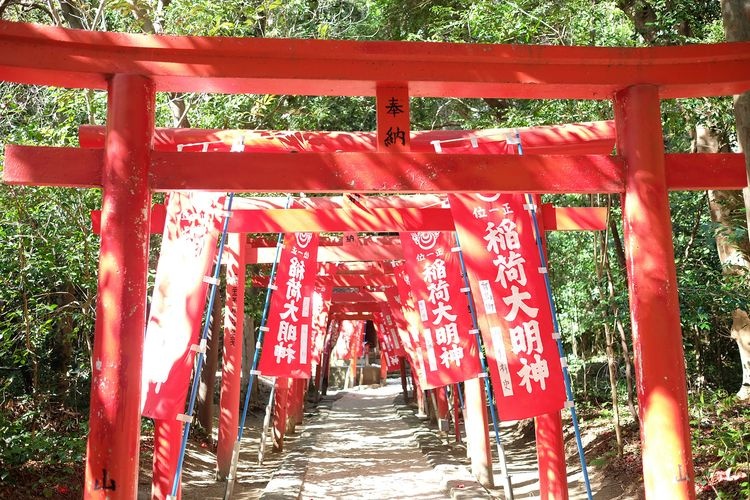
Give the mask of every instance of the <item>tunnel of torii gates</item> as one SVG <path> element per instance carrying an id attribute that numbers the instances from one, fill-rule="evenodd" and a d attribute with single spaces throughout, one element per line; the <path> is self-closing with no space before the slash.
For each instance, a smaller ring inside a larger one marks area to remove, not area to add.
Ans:
<path id="1" fill-rule="evenodd" d="M 187 190 L 269 193 L 533 193 L 617 193 L 623 195 L 623 219 L 646 494 L 651 498 L 690 498 L 695 496 L 684 365 L 668 195 L 669 190 L 741 189 L 748 184 L 741 154 L 664 154 L 659 100 L 664 99 L 741 94 L 750 89 L 750 43 L 634 48 L 540 46 L 152 36 L 80 31 L 3 21 L 0 25 L 0 80 L 13 83 L 108 90 L 107 124 L 102 148 L 7 146 L 3 176 L 6 183 L 103 189 L 99 270 L 90 420 L 84 492 L 85 498 L 132 498 L 136 497 L 140 424 L 141 365 L 145 322 L 151 195 L 157 191 Z M 297 153 L 164 151 L 155 147 L 155 92 L 198 92 L 340 96 L 375 96 L 378 123 L 375 150 L 305 151 Z M 548 153 L 519 156 L 451 150 L 412 151 L 408 114 L 408 97 L 555 99 L 607 99 L 613 101 L 617 154 Z M 385 111 L 394 98 L 405 112 L 392 116 Z M 102 472 L 117 480 L 117 488 L 102 488 Z"/>

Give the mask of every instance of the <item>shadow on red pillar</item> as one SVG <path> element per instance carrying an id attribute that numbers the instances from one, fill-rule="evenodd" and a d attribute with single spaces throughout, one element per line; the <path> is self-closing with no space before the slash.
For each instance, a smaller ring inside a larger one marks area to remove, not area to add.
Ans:
<path id="1" fill-rule="evenodd" d="M 246 234 L 229 233 L 225 253 L 227 267 L 226 278 L 227 283 L 226 296 L 226 315 L 224 319 L 224 343 L 223 348 L 219 424 L 217 450 L 217 480 L 225 480 L 229 474 L 233 451 L 237 438 L 239 422 L 239 407 L 240 403 L 244 316 L 245 274 Z"/>
<path id="2" fill-rule="evenodd" d="M 562 420 L 560 411 L 535 417 L 535 424 L 536 442 L 540 484 L 540 499 L 568 500 L 567 475 Z"/>
<path id="3" fill-rule="evenodd" d="M 487 409 L 485 392 L 481 378 L 465 380 L 465 396 L 466 419 L 465 426 L 468 444 L 468 452 L 471 463 L 471 469 L 472 473 L 479 483 L 488 488 L 494 487 L 491 451 L 489 439 Z"/>
<path id="4" fill-rule="evenodd" d="M 535 417 L 535 431 L 540 483 L 540 497 L 542 499 L 568 500 L 568 488 L 565 449 L 561 414 L 559 411 Z M 549 262 L 547 247 L 547 237 L 541 216 L 538 221 L 542 247 L 546 261 Z M 533 203 L 538 207 L 542 206 L 542 196 L 536 193 L 533 197 Z"/>
<path id="5" fill-rule="evenodd" d="M 164 500 L 171 492 L 180 451 L 183 429 L 183 423 L 177 420 L 171 421 L 154 419 L 154 447 L 152 489 L 152 500 Z M 179 486 L 177 499 L 181 499 L 181 488 Z"/>
<path id="6" fill-rule="evenodd" d="M 109 83 L 107 125 L 102 176 L 102 210 L 95 334 L 92 356 L 93 366 L 84 491 L 85 499 L 131 499 L 137 497 L 140 436 L 141 381 L 144 333 L 146 320 L 146 295 L 151 196 L 148 179 L 154 124 L 154 87 L 150 80 L 141 75 L 113 75 Z"/>
<path id="7" fill-rule="evenodd" d="M 438 425 L 439 431 L 448 432 L 448 423 L 450 408 L 447 397 L 446 388 L 444 387 L 439 387 L 434 390 L 436 400 Z"/>
<path id="8" fill-rule="evenodd" d="M 618 92 L 615 97 L 615 111 L 618 151 L 625 161 L 625 195 L 623 201 L 623 221 L 635 363 L 641 434 L 645 493 L 648 498 L 661 499 L 695 498 L 694 478 L 687 402 L 686 381 L 669 202 L 665 176 L 663 139 L 658 88 L 650 85 L 637 85 Z"/>
<path id="9" fill-rule="evenodd" d="M 400 371 L 400 375 L 401 379 L 402 391 L 405 403 L 409 403 L 409 398 L 407 381 L 406 374 L 406 361 L 404 357 L 399 357 Z"/>
<path id="10" fill-rule="evenodd" d="M 283 451 L 283 443 L 286 430 L 287 414 L 288 403 L 290 388 L 290 378 L 278 377 L 275 382 L 276 394 L 274 401 L 273 428 L 273 449 L 276 451 Z"/>
<path id="11" fill-rule="evenodd" d="M 462 439 L 461 436 L 460 421 L 461 415 L 458 392 L 459 388 L 459 384 L 454 384 L 452 388 L 452 401 L 453 417 L 455 438 L 457 443 L 461 443 Z"/>

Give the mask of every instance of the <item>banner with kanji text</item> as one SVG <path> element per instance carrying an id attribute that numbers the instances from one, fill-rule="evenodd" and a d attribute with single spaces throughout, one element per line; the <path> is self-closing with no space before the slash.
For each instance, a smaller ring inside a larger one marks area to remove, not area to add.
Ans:
<path id="1" fill-rule="evenodd" d="M 387 304 L 383 304 L 380 312 L 375 313 L 375 325 L 380 349 L 383 354 L 383 358 L 385 361 L 387 372 L 396 371 L 400 369 L 400 363 L 399 358 L 404 355 L 403 350 L 398 339 L 398 335 L 396 331 L 396 327 Z"/>
<path id="2" fill-rule="evenodd" d="M 314 366 L 320 364 L 325 344 L 327 331 L 329 320 L 329 314 L 331 303 L 333 288 L 333 284 L 316 284 L 313 293 L 312 316 L 312 341 L 311 362 Z"/>
<path id="3" fill-rule="evenodd" d="M 284 237 L 284 241 L 271 298 L 258 369 L 262 375 L 295 378 L 309 378 L 311 374 L 311 357 L 313 294 L 317 269 L 317 256 L 319 237 L 317 233 L 286 233 Z"/>
<path id="4" fill-rule="evenodd" d="M 421 324 L 412 293 L 409 277 L 403 262 L 393 264 L 392 268 L 396 283 L 396 290 L 392 287 L 385 290 L 386 297 L 397 324 L 399 335 L 410 362 L 412 369 L 416 374 L 416 378 L 420 386 L 424 387 L 426 382 L 425 378 L 424 361 L 425 356 L 423 340 L 421 334 Z"/>
<path id="5" fill-rule="evenodd" d="M 206 279 L 211 273 L 212 264 L 217 252 L 217 243 L 223 219 L 224 194 L 194 191 L 170 192 L 167 203 L 167 212 L 148 321 L 145 335 L 142 378 L 142 415 L 146 417 L 171 420 L 185 411 L 185 403 L 196 351 L 193 347 L 198 343 L 206 301 L 208 283 Z"/>
<path id="6" fill-rule="evenodd" d="M 564 382 L 544 276 L 546 269 L 542 268 L 529 206 L 522 194 L 455 194 L 448 197 L 470 282 L 483 339 L 499 414 L 502 420 L 519 420 L 563 409 L 565 400 Z"/>
<path id="7" fill-rule="evenodd" d="M 423 338 L 426 388 L 434 388 L 456 383 L 476 377 L 482 372 L 469 309 L 467 294 L 462 291 L 463 285 L 460 262 L 457 254 L 453 252 L 454 238 L 450 232 L 430 232 L 399 233 L 401 241 L 412 291 L 422 325 L 421 334 Z"/>

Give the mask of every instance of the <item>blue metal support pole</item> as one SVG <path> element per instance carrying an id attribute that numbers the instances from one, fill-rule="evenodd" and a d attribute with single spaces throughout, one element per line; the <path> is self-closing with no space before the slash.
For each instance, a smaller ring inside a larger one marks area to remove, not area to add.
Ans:
<path id="1" fill-rule="evenodd" d="M 577 414 L 575 407 L 569 371 L 567 366 L 564 362 L 562 368 L 566 392 L 566 397 L 569 402 L 572 421 L 574 428 L 578 452 L 588 499 L 592 500 L 592 492 L 587 469 L 587 464 L 582 443 Z M 548 269 L 546 256 L 544 251 L 540 229 L 537 214 L 537 210 L 530 194 L 526 194 L 527 204 L 532 207 L 530 211 L 532 218 L 541 266 Z M 559 334 L 559 326 L 549 273 L 544 273 L 546 290 L 550 306 L 554 330 Z M 561 360 L 565 360 L 565 353 L 563 348 L 561 336 L 558 335 L 557 344 L 559 355 Z M 518 142 L 518 149 L 519 155 L 523 155 L 523 151 L 521 143 L 520 135 L 516 130 L 516 138 Z"/>
<path id="2" fill-rule="evenodd" d="M 190 398 L 187 411 L 185 415 L 189 418 L 186 422 L 184 427 L 179 457 L 172 485 L 171 496 L 176 498 L 179 487 L 181 475 L 187 443 L 191 426 L 192 417 L 200 383 L 200 378 L 205 356 L 205 352 L 201 350 L 197 355 L 197 362 L 194 375 Z M 222 230 L 214 272 L 210 290 L 208 303 L 206 309 L 206 315 L 200 339 L 200 345 L 204 345 L 208 335 L 209 327 L 209 320 L 215 299 L 217 290 L 221 267 L 221 263 L 231 214 L 234 193 L 230 193 L 227 205 L 227 213 L 224 218 Z M 218 317 L 213 319 L 218 322 Z"/>
<path id="3" fill-rule="evenodd" d="M 255 378 L 257 366 L 260 356 L 272 294 L 272 288 L 277 270 L 279 259 L 283 245 L 284 237 L 284 233 L 278 233 L 276 251 L 270 275 L 268 288 L 261 319 L 256 347 L 249 375 L 242 413 L 238 429 L 238 436 L 234 447 L 232 460 L 225 490 L 224 499 L 228 500 L 231 495 L 236 477 L 240 448 L 240 444 L 243 436 L 244 428 L 252 390 Z M 285 208 L 289 208 L 292 201 L 292 196 L 288 194 Z"/>
<path id="4" fill-rule="evenodd" d="M 500 435 L 497 412 L 495 407 L 493 395 L 490 384 L 488 368 L 478 325 L 478 321 L 474 302 L 469 283 L 469 279 L 460 245 L 458 234 L 455 233 L 460 263 L 464 282 L 467 292 L 470 313 L 472 318 L 474 333 L 478 349 L 480 361 L 482 367 L 485 390 L 489 403 L 501 471 L 502 479 L 503 477 L 505 495 L 508 500 L 513 500 L 514 496 L 512 486 L 511 478 L 507 468 L 507 462 L 504 447 Z"/>

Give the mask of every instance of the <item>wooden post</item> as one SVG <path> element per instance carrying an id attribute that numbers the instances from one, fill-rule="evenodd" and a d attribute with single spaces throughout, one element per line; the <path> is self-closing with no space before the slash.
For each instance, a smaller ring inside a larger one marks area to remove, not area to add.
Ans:
<path id="1" fill-rule="evenodd" d="M 568 500 L 567 469 L 561 412 L 557 411 L 535 417 L 535 432 L 540 484 L 540 499 Z M 546 232 L 543 218 L 539 216 L 538 221 L 543 254 L 548 257 Z M 542 207 L 541 195 L 535 194 L 532 202 L 538 207 Z"/>
<path id="2" fill-rule="evenodd" d="M 625 158 L 625 193 L 623 201 L 623 221 L 635 363 L 636 368 L 645 491 L 647 498 L 695 498 L 694 477 L 687 406 L 686 380 L 669 205 L 664 166 L 664 153 L 658 87 L 638 84 L 619 92 L 615 95 L 615 112 L 619 154 Z"/>
<path id="3" fill-rule="evenodd" d="M 276 396 L 274 402 L 273 429 L 273 449 L 279 452 L 283 451 L 283 442 L 286 429 L 287 411 L 289 394 L 290 378 L 278 377 L 275 382 L 276 392 Z"/>
<path id="4" fill-rule="evenodd" d="M 132 499 L 137 496 L 140 436 L 141 377 L 146 311 L 146 296 L 151 192 L 148 179 L 154 124 L 154 89 L 152 81 L 142 76 L 115 74 L 109 82 L 107 125 L 102 178 L 103 209 L 102 214 L 97 296 L 89 425 L 84 491 L 84 499 Z"/>
<path id="5" fill-rule="evenodd" d="M 226 264 L 226 315 L 224 319 L 224 332 L 218 437 L 217 450 L 217 467 L 216 476 L 218 480 L 224 480 L 229 473 L 233 450 L 237 437 L 239 421 L 239 409 L 242 380 L 242 363 L 244 323 L 244 306 L 246 271 L 245 261 L 246 249 L 246 233 L 228 233 L 223 260 Z"/>
<path id="6" fill-rule="evenodd" d="M 400 357 L 399 359 L 402 390 L 404 398 L 404 402 L 408 404 L 409 400 L 408 388 L 406 374 L 406 361 L 404 357 Z"/>
<path id="7" fill-rule="evenodd" d="M 465 426 L 469 448 L 472 474 L 476 477 L 479 483 L 488 488 L 494 487 L 494 480 L 492 470 L 492 459 L 489 438 L 487 413 L 483 383 L 480 378 L 465 380 L 465 389 L 464 396 L 465 400 L 466 416 Z"/>
<path id="8" fill-rule="evenodd" d="M 540 484 L 540 500 L 568 500 L 567 474 L 561 412 L 557 411 L 535 417 L 535 432 Z"/>
<path id="9" fill-rule="evenodd" d="M 434 391 L 436 403 L 437 422 L 439 431 L 448 432 L 448 423 L 450 408 L 447 397 L 446 387 L 440 387 L 433 390 Z"/>
<path id="10" fill-rule="evenodd" d="M 454 428 L 456 443 L 461 443 L 460 418 L 461 415 L 459 398 L 458 394 L 459 386 L 458 384 L 454 384 L 452 388 L 452 402 L 453 414 Z"/>
<path id="11" fill-rule="evenodd" d="M 178 461 L 183 431 L 183 423 L 177 420 L 154 419 L 154 453 L 152 469 L 152 483 L 151 496 L 152 500 L 165 500 L 171 492 Z M 181 484 L 178 488 L 176 500 L 181 499 Z"/>

